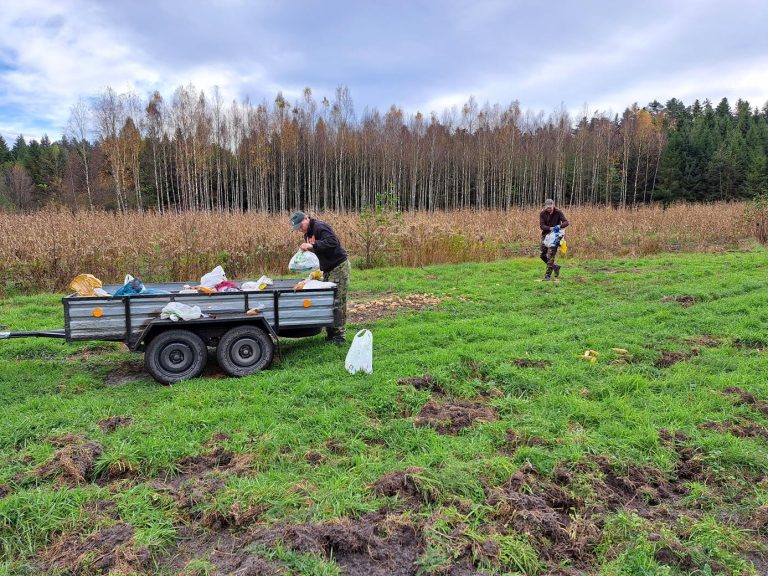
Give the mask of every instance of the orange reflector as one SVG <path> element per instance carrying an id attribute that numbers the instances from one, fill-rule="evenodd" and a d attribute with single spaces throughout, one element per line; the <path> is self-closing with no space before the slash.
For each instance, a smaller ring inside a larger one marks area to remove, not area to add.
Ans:
<path id="1" fill-rule="evenodd" d="M 95 308 L 94 308 L 92 312 L 93 316 L 99 318 L 103 316 L 103 309 L 99 307 Z"/>
<path id="2" fill-rule="evenodd" d="M 303 306 L 306 308 L 310 307 L 311 305 L 311 300 L 307 299 L 306 298 L 303 302 Z"/>

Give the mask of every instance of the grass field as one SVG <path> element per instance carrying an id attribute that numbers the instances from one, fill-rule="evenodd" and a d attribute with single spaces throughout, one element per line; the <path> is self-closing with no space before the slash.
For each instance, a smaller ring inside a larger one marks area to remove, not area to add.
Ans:
<path id="1" fill-rule="evenodd" d="M 224 379 L 213 364 L 202 378 L 163 388 L 142 373 L 142 359 L 108 343 L 67 344 L 54 340 L 0 340 L 0 574 L 308 574 L 450 574 L 755 575 L 768 573 L 768 307 L 765 301 L 768 251 L 759 247 L 745 253 L 663 255 L 637 260 L 566 260 L 561 283 L 538 283 L 544 265 L 532 258 L 475 264 L 352 271 L 352 333 L 365 326 L 374 334 L 374 374 L 350 376 L 342 367 L 346 350 L 325 344 L 321 337 L 284 342 L 283 358 L 266 371 L 243 379 Z M 0 322 L 16 330 L 61 327 L 60 295 L 37 295 L 0 300 Z M 589 349 L 600 353 L 594 363 L 583 354 Z"/>

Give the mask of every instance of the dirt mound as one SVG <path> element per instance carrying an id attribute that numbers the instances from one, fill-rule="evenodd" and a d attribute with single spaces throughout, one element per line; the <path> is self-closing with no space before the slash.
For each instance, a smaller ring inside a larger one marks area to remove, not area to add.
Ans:
<path id="1" fill-rule="evenodd" d="M 385 511 L 364 514 L 357 519 L 347 518 L 321 523 L 258 525 L 245 532 L 226 530 L 214 534 L 194 532 L 187 535 L 176 549 L 167 551 L 167 556 L 158 558 L 158 565 L 166 569 L 180 569 L 192 558 L 207 558 L 215 567 L 213 574 L 273 575 L 292 573 L 279 562 L 259 557 L 253 550 L 280 547 L 300 553 L 321 555 L 337 564 L 344 575 L 363 576 L 411 576 L 417 573 L 418 567 L 416 562 L 423 548 L 420 527 L 411 523 L 410 516 L 390 515 Z"/>
<path id="2" fill-rule="evenodd" d="M 9 495 L 12 491 L 10 487 L 6 484 L 0 484 L 0 499 L 4 498 Z"/>
<path id="3" fill-rule="evenodd" d="M 118 427 L 125 427 L 129 426 L 133 422 L 132 417 L 128 416 L 113 416 L 100 420 L 98 423 L 99 427 L 106 433 L 114 432 Z"/>
<path id="4" fill-rule="evenodd" d="M 318 552 L 332 558 L 340 567 L 344 574 L 355 576 L 410 576 L 416 573 L 417 569 L 416 561 L 421 550 L 421 539 L 420 530 L 403 517 L 388 517 L 382 511 L 363 515 L 357 520 L 345 519 L 318 524 L 308 524 L 287 527 L 281 537 L 283 544 L 298 552 Z"/>
<path id="5" fill-rule="evenodd" d="M 724 389 L 722 393 L 738 396 L 740 404 L 749 406 L 765 415 L 768 415 L 768 403 L 758 398 L 740 387 L 732 386 Z"/>
<path id="6" fill-rule="evenodd" d="M 56 482 L 69 485 L 74 485 L 91 480 L 95 460 L 102 454 L 102 448 L 100 444 L 92 441 L 86 442 L 81 435 L 68 435 L 51 441 L 55 445 L 61 446 L 48 461 L 36 468 L 33 473 L 37 477 L 45 479 L 55 478 Z"/>
<path id="7" fill-rule="evenodd" d="M 747 338 L 736 338 L 733 342 L 734 347 L 742 349 L 761 351 L 768 349 L 768 342 L 761 339 Z"/>
<path id="8" fill-rule="evenodd" d="M 126 524 L 116 524 L 81 539 L 79 535 L 74 534 L 64 535 L 43 552 L 42 557 L 48 570 L 63 571 L 77 575 L 105 574 L 109 573 L 122 574 L 131 574 L 149 569 L 151 559 L 150 552 L 145 548 L 136 548 L 133 541 L 133 528 Z"/>
<path id="9" fill-rule="evenodd" d="M 427 373 L 420 377 L 413 377 L 401 378 L 396 382 L 400 385 L 410 385 L 419 390 L 425 389 L 442 392 L 443 388 L 437 382 L 432 375 Z"/>
<path id="10" fill-rule="evenodd" d="M 658 368 L 666 368 L 680 362 L 686 361 L 695 356 L 699 353 L 698 349 L 694 348 L 688 351 L 677 352 L 669 351 L 662 351 L 662 356 L 653 364 Z"/>
<path id="11" fill-rule="evenodd" d="M 199 475 L 209 470 L 226 470 L 238 474 L 248 473 L 252 467 L 254 456 L 250 454 L 239 454 L 230 451 L 219 445 L 230 438 L 224 433 L 215 433 L 204 446 L 207 450 L 201 454 L 184 457 L 178 463 L 184 475 Z"/>
<path id="12" fill-rule="evenodd" d="M 428 293 L 418 294 L 398 295 L 388 295 L 382 298 L 370 300 L 355 300 L 361 296 L 355 294 L 348 304 L 348 316 L 350 323 L 361 324 L 393 316 L 400 312 L 407 310 L 417 310 L 432 309 L 445 300 Z"/>
<path id="13" fill-rule="evenodd" d="M 526 358 L 517 358 L 512 361 L 513 365 L 523 368 L 538 368 L 542 369 L 551 366 L 551 362 L 546 360 L 534 360 Z"/>
<path id="14" fill-rule="evenodd" d="M 699 425 L 700 429 L 717 431 L 723 433 L 729 433 L 742 438 L 768 438 L 768 429 L 763 426 L 745 419 L 738 419 L 734 420 L 728 420 L 720 422 L 708 421 Z"/>
<path id="15" fill-rule="evenodd" d="M 497 417 L 495 410 L 483 403 L 463 400 L 456 400 L 442 404 L 430 399 L 421 410 L 415 421 L 416 426 L 429 426 L 435 429 L 440 434 L 456 434 L 461 430 L 472 425 L 477 421 L 494 422 Z"/>
<path id="16" fill-rule="evenodd" d="M 397 496 L 401 500 L 416 508 L 420 507 L 425 501 L 424 497 L 420 491 L 415 477 L 424 471 L 420 468 L 411 467 L 404 470 L 389 472 L 377 480 L 373 485 L 373 490 L 377 495 L 389 497 Z"/>
<path id="17" fill-rule="evenodd" d="M 676 302 L 683 307 L 690 307 L 696 304 L 696 298 L 690 295 L 681 295 L 679 296 L 666 296 L 661 298 L 661 302 Z"/>
<path id="18" fill-rule="evenodd" d="M 304 456 L 304 460 L 308 463 L 314 466 L 318 466 L 327 460 L 326 456 L 320 452 L 315 450 L 308 450 Z"/>

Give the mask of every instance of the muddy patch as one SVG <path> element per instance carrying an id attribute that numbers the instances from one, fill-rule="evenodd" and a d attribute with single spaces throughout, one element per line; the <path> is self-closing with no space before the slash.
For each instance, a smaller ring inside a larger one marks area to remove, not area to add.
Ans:
<path id="1" fill-rule="evenodd" d="M 136 548 L 133 539 L 134 530 L 129 524 L 117 524 L 90 535 L 83 539 L 79 535 L 73 534 L 63 535 L 43 552 L 42 557 L 47 569 L 78 575 L 105 574 L 134 574 L 138 572 L 144 573 L 150 568 L 151 560 L 150 552 L 145 548 Z"/>
<path id="2" fill-rule="evenodd" d="M 546 360 L 536 360 L 525 358 L 517 358 L 511 362 L 516 366 L 522 368 L 537 368 L 542 369 L 551 366 L 551 362 Z"/>
<path id="3" fill-rule="evenodd" d="M 353 295 L 348 305 L 348 317 L 350 322 L 356 324 L 362 324 L 388 317 L 392 317 L 401 312 L 410 310 L 419 311 L 427 309 L 433 309 L 445 300 L 428 293 L 418 294 L 403 295 L 388 295 L 371 300 L 358 300 L 359 295 Z"/>
<path id="4" fill-rule="evenodd" d="M 427 373 L 419 377 L 413 377 L 401 378 L 396 382 L 400 385 L 408 385 L 412 386 L 418 390 L 430 390 L 439 392 L 443 392 L 443 388 L 432 375 Z"/>
<path id="5" fill-rule="evenodd" d="M 721 346 L 721 340 L 719 337 L 711 335 L 702 335 L 698 336 L 695 336 L 684 338 L 683 341 L 690 345 L 698 346 L 706 348 L 717 348 Z"/>
<path id="6" fill-rule="evenodd" d="M 735 396 L 739 399 L 738 403 L 742 405 L 748 406 L 760 412 L 765 415 L 768 415 L 768 403 L 758 398 L 749 392 L 739 387 L 733 386 L 724 389 L 722 393 Z"/>
<path id="7" fill-rule="evenodd" d="M 697 302 L 694 296 L 688 295 L 681 295 L 677 296 L 665 296 L 661 298 L 661 302 L 676 302 L 681 306 L 685 308 L 690 307 L 696 304 Z"/>
<path id="8" fill-rule="evenodd" d="M 373 485 L 373 492 L 380 496 L 396 497 L 406 503 L 411 507 L 418 508 L 425 502 L 424 496 L 420 490 L 417 481 L 418 475 L 424 471 L 420 468 L 412 467 L 404 470 L 389 472 L 377 480 Z"/>
<path id="9" fill-rule="evenodd" d="M 12 491 L 10 487 L 6 484 L 0 484 L 0 499 L 4 498 L 11 494 Z"/>
<path id="10" fill-rule="evenodd" d="M 420 526 L 413 524 L 409 516 L 392 515 L 384 511 L 363 514 L 357 519 L 345 518 L 323 523 L 258 525 L 245 532 L 226 531 L 216 534 L 190 534 L 177 549 L 169 551 L 167 557 L 157 559 L 162 568 L 180 569 L 193 558 L 207 558 L 215 567 L 214 574 L 261 575 L 291 573 L 285 566 L 269 557 L 269 551 L 279 546 L 298 553 L 320 556 L 335 563 L 340 569 L 342 574 L 360 576 L 412 576 L 418 572 L 417 560 L 423 549 Z"/>
<path id="11" fill-rule="evenodd" d="M 85 440 L 81 435 L 73 434 L 50 440 L 53 445 L 60 447 L 48 461 L 39 466 L 34 470 L 33 475 L 43 479 L 54 479 L 57 483 L 67 485 L 76 485 L 91 480 L 95 461 L 102 453 L 102 448 L 99 443 Z"/>
<path id="12" fill-rule="evenodd" d="M 416 426 L 424 427 L 428 426 L 434 428 L 439 434 L 457 434 L 463 429 L 471 426 L 476 422 L 488 422 L 495 421 L 497 417 L 494 409 L 480 402 L 463 400 L 446 401 L 438 404 L 434 399 L 430 399 L 421 410 L 415 420 Z"/>
<path id="13" fill-rule="evenodd" d="M 251 471 L 254 458 L 253 454 L 239 454 L 228 450 L 221 444 L 230 438 L 224 433 L 215 433 L 204 446 L 205 451 L 201 454 L 184 457 L 178 463 L 181 470 L 185 475 L 198 475 L 211 470 L 226 470 L 236 474 L 245 474 Z"/>
<path id="14" fill-rule="evenodd" d="M 768 342 L 760 339 L 746 338 L 737 338 L 733 340 L 733 346 L 740 349 L 751 350 L 759 351 L 759 352 L 763 351 L 768 350 Z"/>
<path id="15" fill-rule="evenodd" d="M 151 377 L 144 369 L 143 364 L 134 362 L 124 362 L 117 365 L 114 370 L 110 371 L 107 375 L 104 381 L 105 386 L 112 387 L 117 387 L 138 381 L 151 379 Z"/>
<path id="16" fill-rule="evenodd" d="M 695 348 L 688 351 L 662 351 L 661 357 L 653 364 L 658 368 L 667 368 L 678 363 L 687 361 L 699 354 L 699 350 Z"/>
<path id="17" fill-rule="evenodd" d="M 714 431 L 722 433 L 728 433 L 741 438 L 768 438 L 768 430 L 763 426 L 745 419 L 733 419 L 720 422 L 708 421 L 703 423 L 698 426 L 700 429 Z"/>
<path id="18" fill-rule="evenodd" d="M 313 466 L 318 466 L 323 463 L 327 460 L 326 456 L 320 452 L 315 450 L 310 450 L 305 453 L 304 458 L 306 462 Z"/>
<path id="19" fill-rule="evenodd" d="M 103 432 L 108 433 L 114 432 L 118 428 L 129 426 L 133 420 L 131 416 L 113 416 L 112 417 L 104 418 L 97 423 Z"/>

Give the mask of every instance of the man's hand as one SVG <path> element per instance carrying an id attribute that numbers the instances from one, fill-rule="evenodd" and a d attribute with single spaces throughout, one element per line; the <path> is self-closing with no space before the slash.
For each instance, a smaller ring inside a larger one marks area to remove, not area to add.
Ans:
<path id="1" fill-rule="evenodd" d="M 306 242 L 304 243 L 303 243 L 299 246 L 300 250 L 304 251 L 308 251 L 313 249 L 313 244 Z"/>

